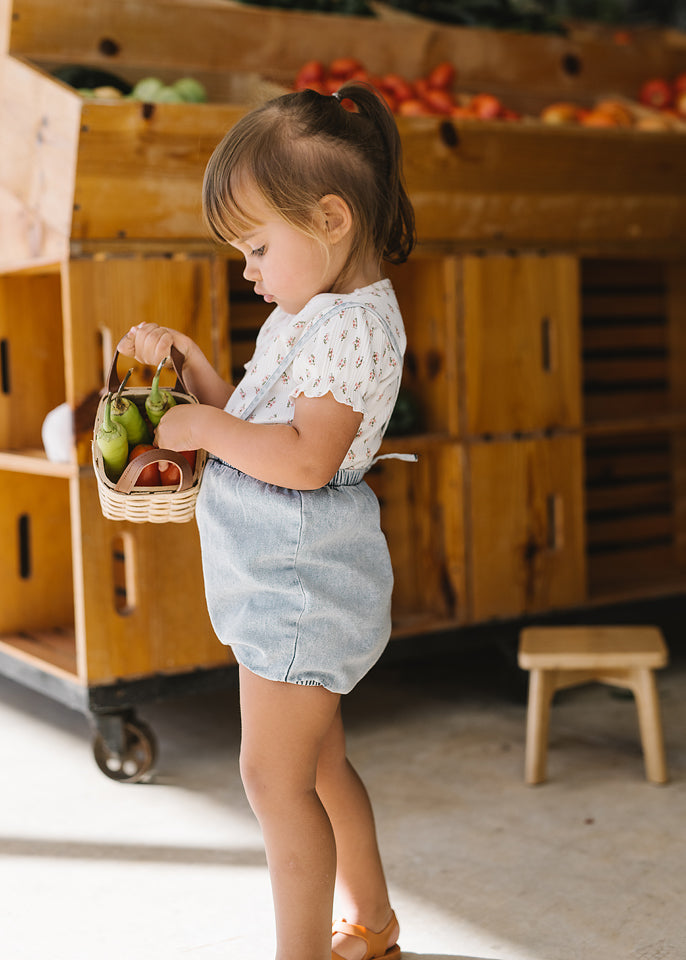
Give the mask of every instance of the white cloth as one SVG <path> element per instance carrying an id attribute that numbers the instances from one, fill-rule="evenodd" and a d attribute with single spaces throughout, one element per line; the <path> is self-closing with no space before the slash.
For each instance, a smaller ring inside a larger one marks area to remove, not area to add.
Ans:
<path id="1" fill-rule="evenodd" d="M 232 394 L 225 408 L 231 414 L 239 416 L 246 410 L 255 395 L 304 332 L 318 317 L 338 304 L 342 304 L 340 312 L 334 312 L 306 342 L 274 386 L 266 392 L 247 419 L 262 423 L 287 423 L 292 420 L 295 400 L 300 394 L 315 398 L 331 393 L 338 402 L 349 405 L 363 416 L 358 432 L 341 466 L 347 469 L 366 469 L 371 465 L 396 401 L 402 373 L 402 356 L 398 357 L 376 313 L 389 323 L 403 354 L 406 347 L 406 338 L 400 312 L 391 282 L 384 279 L 348 294 L 320 294 L 314 297 L 298 315 L 288 315 L 278 306 L 267 319 L 258 333 L 254 356 L 245 366 L 246 373 Z"/>

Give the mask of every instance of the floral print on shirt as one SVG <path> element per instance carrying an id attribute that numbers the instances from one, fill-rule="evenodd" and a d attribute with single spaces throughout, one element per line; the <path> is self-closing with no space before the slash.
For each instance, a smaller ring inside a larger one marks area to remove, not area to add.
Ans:
<path id="1" fill-rule="evenodd" d="M 272 374 L 288 351 L 318 317 L 340 302 L 341 308 L 325 321 L 306 342 L 290 364 L 248 417 L 250 421 L 284 423 L 292 420 L 295 399 L 300 395 L 316 397 L 331 393 L 337 401 L 349 405 L 364 417 L 342 466 L 363 470 L 370 465 L 378 449 L 397 397 L 402 371 L 402 356 L 397 356 L 377 313 L 384 318 L 394 333 L 401 352 L 405 351 L 406 339 L 402 320 L 391 282 L 385 279 L 347 295 L 323 294 L 316 296 L 296 317 L 276 308 L 259 331 L 254 356 L 245 366 L 246 373 L 228 401 L 225 410 L 239 417 Z"/>

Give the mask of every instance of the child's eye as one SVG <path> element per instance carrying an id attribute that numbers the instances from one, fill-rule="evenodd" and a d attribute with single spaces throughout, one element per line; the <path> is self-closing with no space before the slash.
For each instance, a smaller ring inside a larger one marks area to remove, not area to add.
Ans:
<path id="1" fill-rule="evenodd" d="M 259 257 L 263 255 L 265 251 L 265 247 L 264 245 L 259 248 L 251 251 L 251 256 L 255 256 Z"/>

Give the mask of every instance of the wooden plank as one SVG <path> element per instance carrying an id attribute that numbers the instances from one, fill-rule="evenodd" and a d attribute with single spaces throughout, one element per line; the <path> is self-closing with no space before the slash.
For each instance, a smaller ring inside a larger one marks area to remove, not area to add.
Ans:
<path id="1" fill-rule="evenodd" d="M 157 104 L 153 107 L 130 101 L 113 104 L 84 103 L 74 194 L 73 237 L 82 239 L 111 237 L 116 238 L 169 237 L 206 238 L 208 234 L 201 214 L 201 187 L 205 166 L 212 152 L 226 131 L 246 111 L 236 108 L 204 104 L 195 105 Z"/>
<path id="2" fill-rule="evenodd" d="M 611 394 L 585 394 L 584 399 L 584 413 L 586 421 L 591 424 L 597 421 L 615 421 L 620 422 L 624 419 L 630 420 L 651 415 L 657 415 L 668 412 L 670 407 L 668 394 L 666 389 L 654 392 L 645 391 L 641 393 L 627 391 L 621 391 Z"/>
<path id="3" fill-rule="evenodd" d="M 583 259 L 581 276 L 583 290 L 592 292 L 598 288 L 605 289 L 617 287 L 622 291 L 629 289 L 664 287 L 665 277 L 665 266 L 663 262 L 651 258 L 646 259 Z"/>
<path id="4" fill-rule="evenodd" d="M 471 618 L 476 621 L 497 617 L 508 617 L 581 604 L 586 598 L 586 581 L 583 513 L 581 439 L 569 436 L 543 440 L 502 441 L 470 444 L 468 449 L 469 465 L 468 513 L 470 534 L 468 556 L 471 567 Z"/>
<path id="5" fill-rule="evenodd" d="M 0 502 L 3 506 L 0 517 L 0 634 L 51 630 L 74 626 L 73 586 L 70 540 L 70 505 L 68 480 L 37 475 L 2 472 L 0 476 Z"/>
<path id="6" fill-rule="evenodd" d="M 640 394 L 644 380 L 660 389 L 667 390 L 669 386 L 669 360 L 667 356 L 652 356 L 638 353 L 635 357 L 626 357 L 619 353 L 615 356 L 605 357 L 601 359 L 593 357 L 587 358 L 584 364 L 584 378 L 586 389 L 591 385 L 597 390 L 607 386 L 616 387 L 626 384 L 629 390 Z"/>
<path id="7" fill-rule="evenodd" d="M 387 274 L 394 286 L 405 325 L 408 344 L 406 353 L 403 383 L 418 401 L 422 412 L 425 430 L 443 432 L 453 436 L 458 435 L 461 402 L 458 391 L 457 296 L 457 261 L 451 258 L 431 259 L 415 255 L 409 262 L 398 267 L 388 265 Z"/>
<path id="8" fill-rule="evenodd" d="M 592 326 L 584 324 L 582 331 L 582 339 L 584 354 L 600 351 L 624 350 L 631 349 L 638 351 L 647 350 L 667 349 L 667 335 L 666 324 L 652 324 L 644 326 L 635 324 L 624 326 L 620 323 L 603 326 Z"/>
<path id="9" fill-rule="evenodd" d="M 640 508 L 634 507 L 625 511 L 615 510 L 616 517 L 606 514 L 605 520 L 594 520 L 587 525 L 587 540 L 589 551 L 614 552 L 624 544 L 633 544 L 640 545 L 642 541 L 648 546 L 656 543 L 671 542 L 673 533 L 673 520 L 671 514 L 671 504 L 666 507 L 662 504 L 655 507 L 645 508 L 645 512 L 638 512 Z"/>
<path id="10" fill-rule="evenodd" d="M 616 510 L 623 511 L 639 505 L 648 507 L 655 506 L 663 506 L 671 504 L 672 492 L 672 484 L 670 479 L 660 479 L 652 481 L 637 481 L 631 484 L 621 485 L 615 483 L 596 487 L 587 485 L 585 493 L 585 501 L 587 514 Z"/>
<path id="11" fill-rule="evenodd" d="M 445 443 L 422 447 L 418 462 L 382 461 L 373 468 L 366 478 L 380 500 L 382 526 L 388 541 L 394 572 L 393 621 L 398 630 L 409 621 L 430 619 L 435 627 L 450 625 L 466 619 L 465 563 L 462 506 L 462 453 L 458 446 Z M 389 449 L 395 446 L 389 438 Z"/>
<path id="12" fill-rule="evenodd" d="M 65 401 L 64 357 L 62 334 L 61 288 L 59 275 L 46 273 L 33 276 L 29 274 L 0 274 L 0 448 L 7 450 L 42 447 L 41 434 L 42 422 L 49 411 Z"/>
<path id="13" fill-rule="evenodd" d="M 468 256 L 463 263 L 462 318 L 464 329 L 465 400 L 467 413 L 466 431 L 471 435 L 504 433 L 554 428 L 576 428 L 580 422 L 580 389 L 578 293 L 577 261 L 572 257 L 523 255 L 516 256 L 490 255 L 478 258 Z"/>
<path id="14" fill-rule="evenodd" d="M 77 674 L 74 631 L 66 629 L 61 631 L 34 631 L 18 634 L 5 634 L 0 636 L 0 651 L 9 655 L 45 672 L 69 681 L 74 681 Z"/>
<path id="15" fill-rule="evenodd" d="M 29 222 L 20 233 L 35 256 L 45 255 L 46 251 L 41 232 L 67 237 L 71 229 L 73 193 L 82 99 L 74 91 L 54 82 L 34 67 L 12 58 L 1 58 L 0 63 L 0 128 L 3 132 L 3 148 L 0 152 L 0 184 L 19 203 Z M 29 224 L 33 235 L 26 235 Z"/>
<path id="16" fill-rule="evenodd" d="M 656 292 L 655 288 L 637 288 L 625 283 L 621 288 L 617 287 L 601 294 L 589 294 L 584 292 L 582 296 L 582 311 L 584 322 L 590 324 L 597 323 L 600 318 L 616 318 L 620 320 L 630 318 L 647 318 L 659 322 L 665 315 L 665 299 L 661 288 Z"/>

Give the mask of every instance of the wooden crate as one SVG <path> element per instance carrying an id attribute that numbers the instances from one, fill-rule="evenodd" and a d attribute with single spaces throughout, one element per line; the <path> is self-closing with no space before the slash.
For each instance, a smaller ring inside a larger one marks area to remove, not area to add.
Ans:
<path id="1" fill-rule="evenodd" d="M 280 83 L 290 82 L 298 67 L 312 56 L 313 41 L 322 59 L 348 51 L 364 59 L 375 73 L 393 70 L 417 77 L 443 58 L 456 62 L 464 88 L 507 91 L 513 106 L 536 111 L 551 98 L 636 93 L 638 78 L 654 67 L 669 74 L 686 68 L 686 51 L 665 37 L 619 50 L 606 42 L 448 28 L 423 21 L 375 20 L 264 11 L 223 3 L 152 0 L 145 4 L 122 4 L 111 0 L 65 9 L 48 0 L 2 0 L 7 31 L 0 83 L 0 123 L 7 141 L 0 157 L 0 261 L 66 257 L 69 240 L 85 243 L 149 239 L 208 240 L 200 214 L 200 185 L 206 160 L 225 131 L 259 98 L 254 82 L 265 69 Z M 686 164 L 686 137 L 673 133 L 547 127 L 540 123 L 475 123 L 430 117 L 398 119 L 404 146 L 407 183 L 415 206 L 421 241 L 450 244 L 452 248 L 521 246 L 649 249 L 683 247 L 686 230 L 686 200 L 682 172 Z M 200 105 L 89 102 L 45 72 L 56 64 L 73 62 L 109 67 L 131 81 L 153 72 L 165 79 L 192 72 L 207 84 L 212 100 Z"/>

